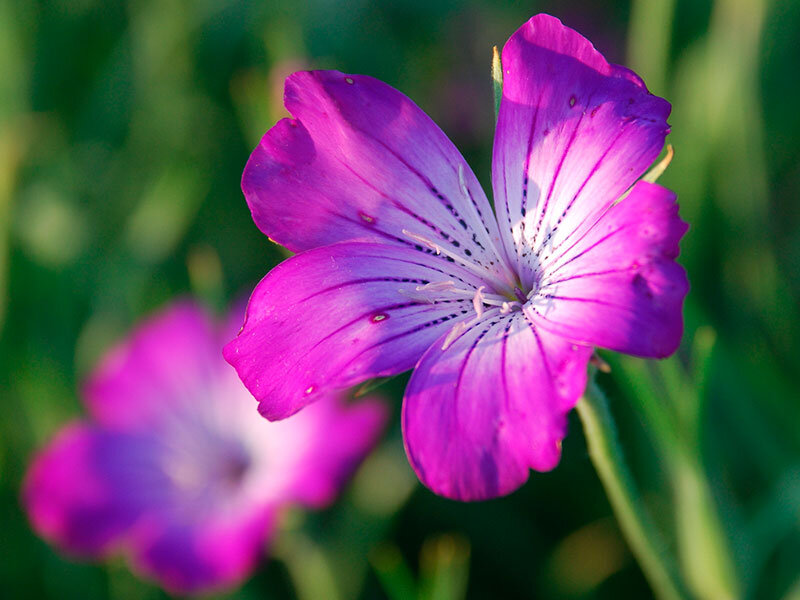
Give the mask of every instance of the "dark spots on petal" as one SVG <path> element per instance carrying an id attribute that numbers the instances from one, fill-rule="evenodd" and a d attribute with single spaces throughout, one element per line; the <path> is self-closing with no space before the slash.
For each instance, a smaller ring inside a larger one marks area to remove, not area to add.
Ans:
<path id="1" fill-rule="evenodd" d="M 447 315 L 422 324 L 421 328 L 426 328 L 446 322 L 457 317 L 459 313 L 454 313 Z M 465 310 L 461 312 L 464 313 L 470 312 Z"/>
<path id="2" fill-rule="evenodd" d="M 423 285 L 429 283 L 429 281 L 424 279 L 413 278 L 409 278 L 391 277 L 388 276 L 377 279 L 383 281 L 389 282 L 404 283 L 413 283 L 419 285 Z"/>
<path id="3" fill-rule="evenodd" d="M 547 137 L 550 133 L 550 129 L 549 128 L 545 128 L 543 132 L 543 137 Z"/>
<path id="4" fill-rule="evenodd" d="M 386 313 L 378 313 L 376 314 L 375 314 L 370 317 L 370 321 L 373 323 L 378 323 L 387 320 L 390 316 Z"/>
<path id="5" fill-rule="evenodd" d="M 472 253 L 470 249 L 465 249 L 464 252 L 467 255 L 465 256 L 471 257 L 472 255 Z"/>
<path id="6" fill-rule="evenodd" d="M 596 115 L 599 107 L 596 107 L 592 109 L 590 113 L 590 118 L 594 118 Z"/>
<path id="7" fill-rule="evenodd" d="M 367 214 L 362 211 L 359 211 L 358 214 L 361 219 L 368 224 L 373 225 L 376 223 L 377 219 L 374 217 Z"/>
<path id="8" fill-rule="evenodd" d="M 467 229 L 467 224 L 464 219 L 460 219 L 459 222 L 463 229 Z"/>

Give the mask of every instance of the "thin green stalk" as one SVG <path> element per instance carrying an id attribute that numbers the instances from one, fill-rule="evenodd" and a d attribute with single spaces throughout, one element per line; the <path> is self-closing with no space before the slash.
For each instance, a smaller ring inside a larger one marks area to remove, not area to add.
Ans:
<path id="1" fill-rule="evenodd" d="M 667 553 L 666 546 L 652 521 L 636 488 L 617 439 L 616 427 L 603 394 L 592 380 L 584 396 L 576 407 L 582 422 L 590 456 L 623 533 L 644 574 L 659 600 L 680 600 L 688 598 L 683 590 L 683 586 L 677 577 L 672 558 Z"/>

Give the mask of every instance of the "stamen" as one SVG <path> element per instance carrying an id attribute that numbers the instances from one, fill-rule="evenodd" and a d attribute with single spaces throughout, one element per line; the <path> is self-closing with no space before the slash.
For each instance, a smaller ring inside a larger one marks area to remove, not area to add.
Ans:
<path id="1" fill-rule="evenodd" d="M 450 280 L 445 281 L 437 282 L 432 282 L 422 285 L 416 287 L 415 289 L 420 292 L 425 291 L 433 292 L 440 291 L 447 291 L 451 290 L 455 287 L 455 283 Z"/>
<path id="2" fill-rule="evenodd" d="M 478 266 L 474 263 L 444 248 L 438 244 L 423 236 L 407 230 L 403 228 L 402 233 L 408 237 L 422 244 L 435 251 L 437 255 L 443 255 L 448 257 L 493 286 L 496 291 L 507 289 L 508 286 L 496 278 L 487 270 Z"/>
<path id="3" fill-rule="evenodd" d="M 477 319 L 480 319 L 484 312 L 483 307 L 483 289 L 485 289 L 485 286 L 480 286 L 476 291 L 473 297 L 472 303 L 475 311 L 477 315 Z"/>
<path id="4" fill-rule="evenodd" d="M 500 313 L 502 315 L 508 314 L 515 309 L 522 309 L 522 304 L 518 302 L 513 301 L 511 302 L 503 302 L 501 306 Z"/>
<path id="5" fill-rule="evenodd" d="M 482 314 L 469 322 L 461 321 L 452 328 L 446 337 L 442 345 L 442 351 L 446 350 L 468 329 L 472 327 L 482 320 L 502 314 L 501 310 L 497 308 L 494 308 L 486 311 L 482 311 Z"/>
<path id="6" fill-rule="evenodd" d="M 403 229 L 402 232 L 403 234 L 435 251 L 437 255 L 440 254 L 441 250 L 439 246 L 426 238 L 418 234 L 416 234 L 405 229 Z"/>
<path id="7" fill-rule="evenodd" d="M 459 164 L 458 167 L 458 178 L 459 186 L 463 195 L 469 200 L 470 196 L 469 191 L 466 184 L 463 165 Z"/>
<path id="8" fill-rule="evenodd" d="M 467 328 L 466 322 L 462 321 L 454 326 L 450 331 L 446 337 L 442 345 L 442 351 L 447 350 L 453 343 Z"/>
<path id="9" fill-rule="evenodd" d="M 446 300 L 451 295 L 461 298 L 471 298 L 476 312 L 480 313 L 483 309 L 482 305 L 501 306 L 505 300 L 503 296 L 484 292 L 485 286 L 481 286 L 479 291 L 475 289 L 462 289 L 455 287 L 454 281 L 448 280 L 447 281 L 435 282 L 417 286 L 412 290 L 398 288 L 398 293 L 403 296 L 419 302 L 434 304 L 439 301 Z"/>

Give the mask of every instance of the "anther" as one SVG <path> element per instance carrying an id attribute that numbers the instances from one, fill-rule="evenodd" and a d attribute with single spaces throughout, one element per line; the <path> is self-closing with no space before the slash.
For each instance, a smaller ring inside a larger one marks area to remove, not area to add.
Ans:
<path id="1" fill-rule="evenodd" d="M 454 326 L 450 331 L 446 337 L 442 345 L 442 351 L 447 350 L 454 342 L 467 328 L 467 324 L 463 321 L 461 321 Z"/>
<path id="2" fill-rule="evenodd" d="M 432 282 L 422 285 L 418 286 L 414 289 L 417 291 L 426 291 L 430 292 L 447 291 L 451 290 L 455 287 L 455 283 L 449 280 L 447 281 L 436 282 Z"/>
<path id="3" fill-rule="evenodd" d="M 517 308 L 521 309 L 522 305 L 518 302 L 511 301 L 513 302 L 503 302 L 501 306 L 500 313 L 502 315 L 508 314 Z"/>
<path id="4" fill-rule="evenodd" d="M 458 176 L 459 186 L 463 195 L 468 199 L 470 199 L 470 196 L 468 188 L 466 184 L 464 170 L 463 165 L 459 164 L 458 167 Z"/>
<path id="5" fill-rule="evenodd" d="M 416 234 L 405 229 L 403 229 L 402 232 L 403 234 L 435 251 L 437 255 L 441 254 L 441 250 L 440 246 L 428 239 L 423 236 Z"/>
<path id="6" fill-rule="evenodd" d="M 476 291 L 473 297 L 472 303 L 478 319 L 480 319 L 483 314 L 483 291 L 485 288 L 485 286 L 480 286 Z"/>

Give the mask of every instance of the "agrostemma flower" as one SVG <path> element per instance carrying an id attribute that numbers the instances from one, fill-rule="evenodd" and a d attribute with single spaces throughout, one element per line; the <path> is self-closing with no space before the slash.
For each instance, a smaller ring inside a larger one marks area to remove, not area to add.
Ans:
<path id="1" fill-rule="evenodd" d="M 195 593 L 228 587 L 242 580 L 255 566 L 274 531 L 282 509 L 293 503 L 315 508 L 328 505 L 379 436 L 386 417 L 385 407 L 373 399 L 348 407 L 338 394 L 321 394 L 318 402 L 296 419 L 272 424 L 257 415 L 253 399 L 220 354 L 223 339 L 236 331 L 232 323 L 219 329 L 196 304 L 183 300 L 144 323 L 106 356 L 87 382 L 84 395 L 90 419 L 69 424 L 35 458 L 24 482 L 23 501 L 35 531 L 74 557 L 101 558 L 113 553 L 127 556 L 133 570 L 175 593 Z"/>
<path id="2" fill-rule="evenodd" d="M 536 15 L 511 36 L 502 52 L 503 86 L 493 150 L 493 207 L 463 157 L 430 118 L 402 93 L 373 78 L 330 71 L 298 72 L 286 79 L 285 106 L 293 117 L 282 120 L 266 133 L 245 167 L 242 186 L 256 225 L 273 240 L 298 253 L 272 270 L 253 291 L 242 332 L 225 348 L 225 356 L 260 403 L 260 412 L 269 420 L 285 419 L 332 390 L 414 369 L 404 399 L 402 422 L 408 459 L 422 482 L 438 494 L 465 501 L 505 495 L 525 483 L 530 469 L 549 470 L 558 463 L 569 412 L 585 390 L 588 362 L 595 346 L 645 357 L 663 357 L 675 352 L 682 334 L 682 303 L 689 287 L 684 270 L 675 262 L 686 224 L 680 220 L 674 192 L 640 178 L 664 147 L 670 104 L 650 93 L 635 72 L 608 63 L 587 39 L 549 15 Z"/>

